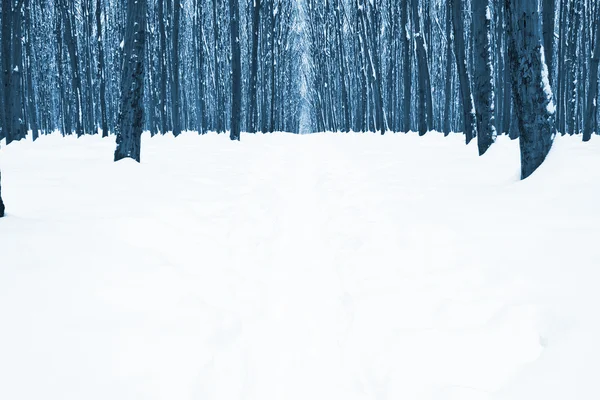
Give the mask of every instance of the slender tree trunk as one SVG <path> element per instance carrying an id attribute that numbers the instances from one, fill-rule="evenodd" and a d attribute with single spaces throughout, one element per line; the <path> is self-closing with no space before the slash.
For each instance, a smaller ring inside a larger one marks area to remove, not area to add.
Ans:
<path id="1" fill-rule="evenodd" d="M 545 63 L 542 42 L 542 29 L 539 0 L 506 0 L 507 18 L 509 22 L 509 57 L 511 68 L 515 108 L 520 132 L 521 166 L 521 175 L 522 179 L 529 177 L 544 161 L 551 148 L 555 133 L 555 108 L 549 81 L 547 67 Z"/>
<path id="2" fill-rule="evenodd" d="M 475 108 L 471 91 L 471 85 L 467 65 L 465 47 L 464 28 L 462 16 L 462 0 L 448 0 L 453 10 L 452 17 L 454 40 L 455 56 L 460 84 L 464 121 L 464 130 L 467 145 L 476 135 L 476 123 Z"/>
<path id="3" fill-rule="evenodd" d="M 173 26 L 172 49 L 172 81 L 171 94 L 173 136 L 178 137 L 181 133 L 181 116 L 180 103 L 181 99 L 180 92 L 180 72 L 179 49 L 180 16 L 181 10 L 181 0 L 174 0 L 173 5 Z"/>
<path id="4" fill-rule="evenodd" d="M 590 78 L 589 80 L 590 84 L 587 103 L 587 109 L 584 120 L 583 141 L 589 141 L 593 132 L 597 115 L 598 89 L 598 70 L 600 59 L 600 21 L 596 17 L 595 44 L 594 50 L 590 62 Z M 600 7 L 598 7 L 598 15 L 600 17 Z"/>
<path id="5" fill-rule="evenodd" d="M 144 73 L 146 29 L 146 20 L 147 0 L 127 0 L 127 21 L 125 33 L 122 72 L 120 110 L 117 127 L 117 147 L 115 153 L 115 162 L 125 158 L 131 158 L 140 163 L 141 134 L 143 129 L 144 117 L 143 101 L 144 97 Z"/>
<path id="6" fill-rule="evenodd" d="M 452 42 L 451 8 L 448 3 L 446 6 L 446 66 L 445 89 L 444 119 L 444 135 L 448 136 L 451 131 L 451 102 L 453 97 L 452 88 L 453 71 L 452 66 L 453 61 Z"/>
<path id="7" fill-rule="evenodd" d="M 411 110 L 412 74 L 411 69 L 412 61 L 411 57 L 412 53 L 410 35 L 409 19 L 408 0 L 402 1 L 401 20 L 401 37 L 403 53 L 403 102 L 402 106 L 403 110 L 402 129 L 405 133 L 409 132 L 411 129 Z"/>
<path id="8" fill-rule="evenodd" d="M 543 0 L 543 35 L 545 59 L 548 68 L 549 80 L 552 85 L 554 75 L 553 70 L 553 60 L 554 40 L 555 18 L 555 0 Z"/>
<path id="9" fill-rule="evenodd" d="M 106 80 L 104 66 L 104 49 L 102 31 L 102 23 L 101 19 L 102 11 L 102 4 L 101 0 L 97 0 L 95 14 L 97 34 L 98 58 L 97 71 L 97 75 L 99 87 L 100 105 L 101 123 L 102 137 L 108 137 L 109 132 L 107 116 L 106 101 Z"/>
<path id="10" fill-rule="evenodd" d="M 3 101 L 2 108 L 3 123 L 2 130 L 7 144 L 9 144 L 14 140 L 13 133 L 11 132 L 12 118 L 9 105 L 10 105 L 11 99 L 10 85 L 12 46 L 11 47 L 12 41 L 11 37 L 12 33 L 11 27 L 12 17 L 12 9 L 11 0 L 2 0 L 2 61 L 1 59 L 2 67 Z"/>
<path id="11" fill-rule="evenodd" d="M 259 41 L 260 19 L 261 0 L 253 0 L 252 11 L 252 29 L 251 33 L 252 37 L 252 43 L 250 67 L 250 79 L 249 98 L 248 102 L 249 106 L 248 119 L 248 132 L 252 133 L 256 133 L 257 115 L 257 88 L 258 66 L 258 47 Z"/>
<path id="12" fill-rule="evenodd" d="M 232 95 L 231 116 L 230 139 L 240 141 L 241 102 L 242 92 L 241 49 L 239 34 L 239 7 L 238 0 L 229 0 L 230 16 L 230 34 L 232 56 L 231 60 L 232 80 Z"/>
<path id="13" fill-rule="evenodd" d="M 168 129 L 167 118 L 167 72 L 166 57 L 167 51 L 165 22 L 164 5 L 164 0 L 157 0 L 157 14 L 159 34 L 159 72 L 160 76 L 159 83 L 160 88 L 159 91 L 159 106 L 160 126 L 161 132 L 163 135 L 167 133 Z"/>
<path id="14" fill-rule="evenodd" d="M 213 16 L 213 30 L 214 52 L 214 68 L 215 100 L 215 129 L 217 133 L 223 132 L 222 100 L 221 89 L 220 59 L 219 38 L 219 29 L 218 14 L 217 10 L 218 6 L 218 0 L 212 0 L 213 10 L 212 8 Z"/>
<path id="15" fill-rule="evenodd" d="M 474 95 L 477 123 L 477 132 L 479 155 L 483 155 L 494 142 L 496 138 L 494 107 L 495 101 L 494 97 L 493 74 L 491 51 L 491 4 L 490 0 L 475 0 L 472 2 L 474 26 L 474 60 L 475 64 L 474 75 Z"/>

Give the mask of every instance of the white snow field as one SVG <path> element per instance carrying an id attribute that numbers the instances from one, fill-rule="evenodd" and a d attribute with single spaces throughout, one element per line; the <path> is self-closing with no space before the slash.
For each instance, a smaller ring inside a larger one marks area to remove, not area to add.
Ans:
<path id="1" fill-rule="evenodd" d="M 114 139 L 43 137 L 37 142 L 14 143 L 0 151 L 3 193 L 8 215 L 0 221 L 0 400 L 229 400 L 363 400 L 600 399 L 600 139 L 583 145 L 578 137 L 559 137 L 546 163 L 527 181 L 519 182 L 518 144 L 502 136 L 485 157 L 477 157 L 476 143 L 465 147 L 462 136 L 386 134 L 243 135 L 241 143 L 230 142 L 227 136 L 185 134 L 181 137 L 143 137 L 142 165 L 129 161 L 113 163 Z"/>

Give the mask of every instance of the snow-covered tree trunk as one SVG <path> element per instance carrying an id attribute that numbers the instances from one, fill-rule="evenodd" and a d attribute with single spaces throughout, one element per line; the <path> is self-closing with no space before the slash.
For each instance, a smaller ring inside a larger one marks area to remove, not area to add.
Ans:
<path id="1" fill-rule="evenodd" d="M 232 92 L 231 118 L 230 135 L 231 140 L 240 140 L 241 105 L 242 90 L 241 51 L 239 32 L 239 7 L 238 0 L 229 0 L 230 16 L 230 29 L 231 51 Z"/>
<path id="2" fill-rule="evenodd" d="M 463 109 L 464 123 L 464 130 L 467 145 L 476 135 L 476 123 L 475 108 L 471 91 L 471 84 L 467 66 L 467 61 L 466 57 L 462 5 L 462 0 L 449 0 L 449 5 L 452 9 L 452 19 L 454 38 L 454 50 L 459 79 L 461 96 Z"/>
<path id="3" fill-rule="evenodd" d="M 521 167 L 521 178 L 524 179 L 530 176 L 544 161 L 551 148 L 555 135 L 555 109 L 552 92 L 548 78 L 548 70 L 545 62 L 542 41 L 542 30 L 539 0 L 506 0 L 506 8 L 509 25 L 509 57 L 512 79 L 515 111 L 518 121 L 520 133 Z"/>
<path id="4" fill-rule="evenodd" d="M 472 4 L 473 14 L 474 56 L 474 99 L 477 122 L 477 131 L 479 155 L 483 155 L 495 141 L 496 135 L 494 108 L 495 102 L 494 95 L 493 72 L 491 52 L 491 4 L 490 0 L 473 0 Z"/>
<path id="5" fill-rule="evenodd" d="M 147 0 L 127 0 L 127 20 L 125 33 L 122 72 L 120 109 L 117 127 L 117 147 L 115 153 L 115 162 L 124 158 L 131 158 L 140 163 L 141 137 L 144 119 L 143 105 L 144 93 L 144 73 L 146 29 L 146 18 Z"/>
<path id="6" fill-rule="evenodd" d="M 589 141 L 595 127 L 597 127 L 597 118 L 598 86 L 599 83 L 598 78 L 598 70 L 600 59 L 600 21 L 596 18 L 595 45 L 590 64 L 590 78 L 589 80 L 590 84 L 587 103 L 587 110 L 584 119 L 583 141 Z M 598 16 L 600 16 L 600 6 L 598 9 Z"/>

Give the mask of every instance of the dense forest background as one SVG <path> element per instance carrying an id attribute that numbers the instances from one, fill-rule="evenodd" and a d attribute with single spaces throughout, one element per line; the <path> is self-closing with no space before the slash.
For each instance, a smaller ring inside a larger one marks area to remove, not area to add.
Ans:
<path id="1" fill-rule="evenodd" d="M 238 41 L 241 54 L 241 103 L 236 115 L 244 132 L 376 131 L 458 131 L 474 137 L 473 110 L 485 110 L 480 104 L 492 102 L 486 130 L 518 136 L 519 130 L 514 113 L 508 55 L 508 17 L 504 1 L 466 0 L 308 0 L 236 1 L 214 0 L 148 0 L 145 5 L 146 21 L 143 128 L 155 133 L 172 131 L 176 136 L 183 130 L 223 132 L 230 129 L 232 108 L 231 6 L 239 11 Z M 69 134 L 115 133 L 118 119 L 127 9 L 123 0 L 2 0 L 1 42 L 2 78 L 1 136 L 9 142 L 32 132 L 33 137 L 56 130 Z M 562 133 L 576 133 L 597 131 L 598 112 L 595 106 L 597 89 L 597 41 L 600 7 L 596 0 L 542 0 L 544 49 L 556 106 L 557 130 Z M 489 57 L 491 82 L 477 70 L 486 68 L 480 61 Z"/>

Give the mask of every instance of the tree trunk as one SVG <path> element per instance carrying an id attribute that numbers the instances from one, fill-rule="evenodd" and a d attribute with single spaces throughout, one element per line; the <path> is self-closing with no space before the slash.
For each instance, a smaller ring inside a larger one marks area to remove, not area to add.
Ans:
<path id="1" fill-rule="evenodd" d="M 146 18 L 147 0 L 128 0 L 127 13 L 127 21 L 125 33 L 122 71 L 120 111 L 117 127 L 117 147 L 115 153 L 115 162 L 127 157 L 140 162 L 141 137 L 144 119 L 143 105 L 144 91 L 144 65 L 145 59 L 144 55 L 146 34 Z"/>
<path id="2" fill-rule="evenodd" d="M 472 5 L 473 10 L 474 61 L 475 65 L 474 76 L 474 96 L 477 124 L 477 132 L 479 155 L 483 155 L 494 142 L 496 138 L 496 129 L 495 129 L 493 71 L 491 53 L 491 5 L 490 0 L 473 0 Z"/>
<path id="3" fill-rule="evenodd" d="M 403 44 L 403 111 L 402 130 L 406 133 L 411 130 L 411 94 L 412 90 L 411 57 L 412 51 L 411 46 L 409 22 L 408 0 L 404 0 L 402 3 L 401 18 L 401 29 L 403 30 L 401 34 L 401 40 Z"/>
<path id="4" fill-rule="evenodd" d="M 591 58 L 590 65 L 590 84 L 587 103 L 587 111 L 584 120 L 583 141 L 589 141 L 591 138 L 595 124 L 596 119 L 598 96 L 598 70 L 600 59 L 600 21 L 596 18 L 595 44 L 594 51 Z M 600 17 L 600 6 L 598 9 L 598 14 Z"/>
<path id="5" fill-rule="evenodd" d="M 462 15 L 462 0 L 448 0 L 453 11 L 452 16 L 454 39 L 455 56 L 460 85 L 464 120 L 464 130 L 467 145 L 476 135 L 476 123 L 475 108 L 471 91 L 471 85 L 467 65 L 465 46 L 464 29 Z"/>
<path id="6" fill-rule="evenodd" d="M 240 141 L 241 102 L 242 90 L 241 84 L 242 75 L 241 68 L 241 50 L 239 34 L 239 7 L 238 0 L 229 0 L 230 16 L 230 34 L 232 58 L 231 59 L 232 83 L 232 95 L 231 116 L 230 139 Z"/>
<path id="7" fill-rule="evenodd" d="M 164 7 L 164 0 L 157 0 L 157 13 L 159 36 L 159 72 L 160 76 L 159 81 L 159 105 L 160 127 L 161 132 L 163 135 L 167 133 L 168 129 L 167 125 L 167 115 L 166 111 L 167 107 L 167 75 L 166 56 L 167 52 Z"/>
<path id="8" fill-rule="evenodd" d="M 70 2 L 67 0 L 62 0 L 61 7 L 65 35 L 64 37 L 70 62 L 72 83 L 75 96 L 75 102 L 74 100 L 75 109 L 76 133 L 78 137 L 83 136 L 82 105 L 82 87 L 79 66 L 79 59 L 77 49 L 77 34 L 76 36 L 73 12 L 70 8 Z"/>
<path id="9" fill-rule="evenodd" d="M 254 0 L 252 8 L 252 43 L 250 67 L 250 79 L 249 98 L 248 102 L 249 106 L 248 121 L 248 132 L 252 133 L 256 133 L 257 117 L 257 87 L 258 65 L 258 52 L 260 21 L 261 0 Z"/>
<path id="10" fill-rule="evenodd" d="M 181 122 L 180 99 L 180 71 L 179 48 L 180 17 L 181 11 L 181 0 L 174 0 L 173 5 L 173 26 L 172 49 L 172 80 L 171 95 L 173 136 L 178 137 L 181 133 Z"/>
<path id="11" fill-rule="evenodd" d="M 555 136 L 555 109 L 548 77 L 548 71 L 545 63 L 542 42 L 541 16 L 539 10 L 539 0 L 506 0 L 507 18 L 509 22 L 509 58 L 511 68 L 515 110 L 517 116 L 520 133 L 521 167 L 521 179 L 527 178 L 542 164 L 550 150 Z"/>
<path id="12" fill-rule="evenodd" d="M 102 24 L 101 20 L 102 10 L 102 5 L 101 0 L 97 0 L 95 14 L 97 33 L 98 58 L 97 71 L 97 75 L 99 86 L 100 105 L 101 123 L 102 137 L 108 137 L 109 130 L 107 121 L 106 98 L 106 81 L 104 69 L 104 49 L 102 33 Z"/>
<path id="13" fill-rule="evenodd" d="M 412 0 L 412 6 L 413 28 L 416 47 L 418 66 L 417 70 L 418 80 L 418 102 L 419 106 L 418 111 L 418 125 L 419 135 L 422 136 L 431 128 L 432 118 L 432 112 L 431 89 L 427 52 L 424 33 L 421 31 L 420 20 L 419 0 Z"/>
<path id="14" fill-rule="evenodd" d="M 453 95 L 452 90 L 453 69 L 452 68 L 452 58 L 453 54 L 452 49 L 452 36 L 451 13 L 451 8 L 449 4 L 447 4 L 446 11 L 446 66 L 445 89 L 444 119 L 444 135 L 448 136 L 451 130 L 451 103 Z"/>
<path id="15" fill-rule="evenodd" d="M 552 84 L 554 75 L 553 70 L 553 61 L 554 39 L 555 17 L 555 0 L 543 0 L 543 33 L 545 60 L 548 70 L 548 77 L 551 84 Z"/>

